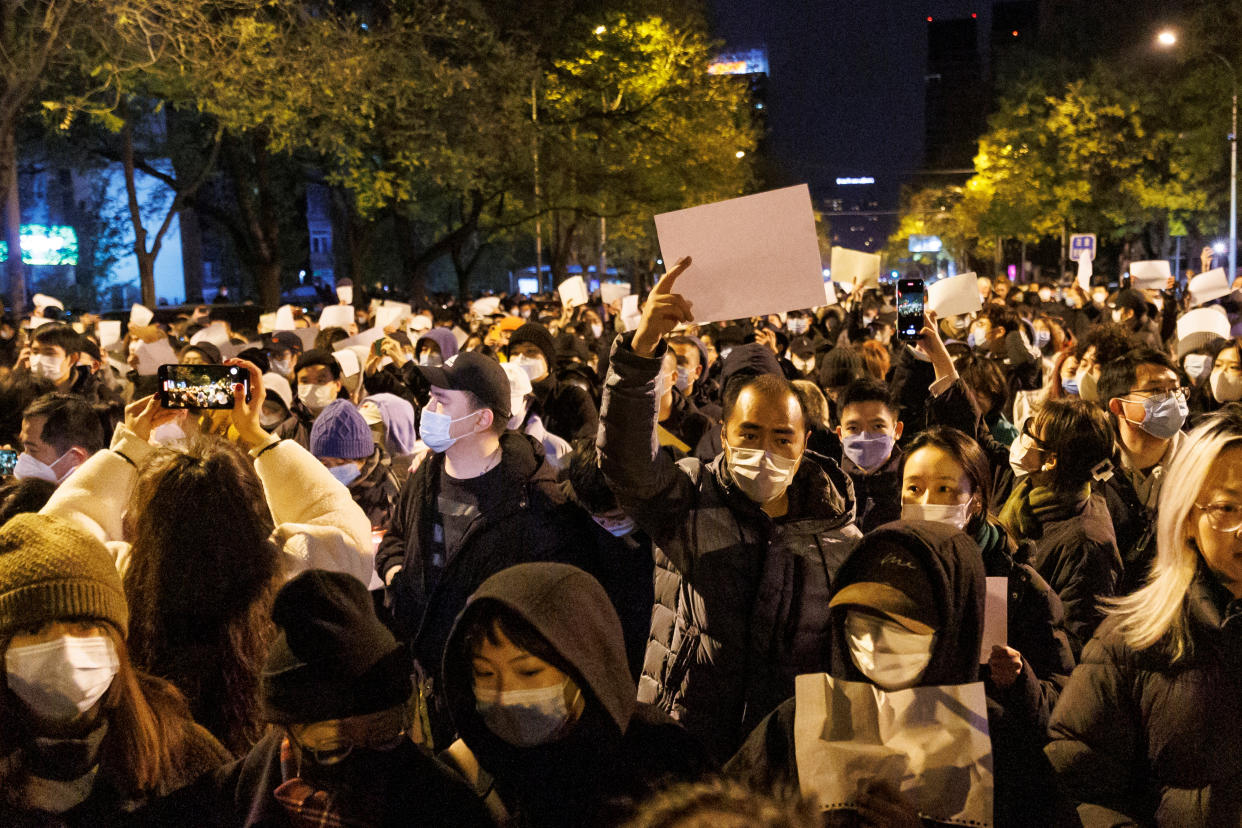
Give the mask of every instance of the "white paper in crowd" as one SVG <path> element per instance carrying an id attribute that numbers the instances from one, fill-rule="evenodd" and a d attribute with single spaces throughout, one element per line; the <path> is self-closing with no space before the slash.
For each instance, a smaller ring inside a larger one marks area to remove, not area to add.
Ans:
<path id="1" fill-rule="evenodd" d="M 345 377 L 351 377 L 357 374 L 361 371 L 361 365 L 358 354 L 352 346 L 334 351 L 333 356 L 341 368 L 342 372 Z"/>
<path id="2" fill-rule="evenodd" d="M 558 293 L 564 306 L 570 308 L 588 304 L 589 298 L 585 283 L 581 276 L 574 276 L 567 279 L 558 286 Z"/>
<path id="3" fill-rule="evenodd" d="M 1192 309 L 1178 318 L 1176 328 L 1178 358 L 1219 338 L 1231 338 L 1231 325 L 1225 310 L 1217 305 Z"/>
<path id="4" fill-rule="evenodd" d="M 408 304 L 403 308 L 398 305 L 403 303 L 395 303 L 392 305 L 385 303 L 376 309 L 375 322 L 375 327 L 382 330 L 394 325 L 405 317 L 409 315 Z"/>
<path id="5" fill-rule="evenodd" d="M 829 280 L 824 280 L 824 287 L 825 305 L 833 305 L 837 304 L 839 300 L 835 288 L 833 281 Z"/>
<path id="6" fill-rule="evenodd" d="M 333 346 L 334 350 L 336 351 L 355 346 L 360 346 L 369 348 L 374 341 L 383 337 L 384 333 L 383 329 L 377 326 L 366 330 L 356 336 L 336 342 Z"/>
<path id="7" fill-rule="evenodd" d="M 1188 284 L 1189 305 L 1194 306 L 1226 296 L 1233 292 L 1226 275 L 1224 268 L 1217 268 L 1194 276 Z"/>
<path id="8" fill-rule="evenodd" d="M 1082 254 L 1078 259 L 1077 284 L 1084 291 L 1090 291 L 1090 283 L 1093 273 L 1092 261 L 1090 257 Z"/>
<path id="9" fill-rule="evenodd" d="M 631 294 L 633 286 L 629 283 L 603 282 L 600 286 L 601 299 L 604 305 L 610 305 L 615 301 Z"/>
<path id="10" fill-rule="evenodd" d="M 476 300 L 472 303 L 471 308 L 472 312 L 478 316 L 483 317 L 489 316 L 497 312 L 500 302 L 500 298 L 495 296 L 487 296 Z"/>
<path id="11" fill-rule="evenodd" d="M 225 323 L 221 321 L 217 321 L 197 332 L 190 338 L 190 344 L 198 344 L 204 342 L 209 343 L 219 348 L 231 343 Z"/>
<path id="12" fill-rule="evenodd" d="M 432 320 L 428 317 L 421 314 L 413 315 L 408 324 L 408 329 L 417 332 L 424 332 L 432 328 Z"/>
<path id="13" fill-rule="evenodd" d="M 878 287 L 881 262 L 881 256 L 877 254 L 834 246 L 831 250 L 830 271 L 834 281 L 843 285 L 848 284 L 851 292 Z"/>
<path id="14" fill-rule="evenodd" d="M 459 349 L 465 344 L 469 337 L 469 334 L 459 326 L 454 325 L 451 329 L 451 332 Z"/>
<path id="15" fill-rule="evenodd" d="M 1008 578 L 1004 576 L 986 578 L 985 610 L 980 653 L 980 664 L 989 662 L 993 645 L 1001 646 L 1007 645 L 1008 633 L 1007 625 L 1008 613 Z"/>
<path id="16" fill-rule="evenodd" d="M 53 320 L 39 316 L 31 316 L 29 322 L 29 328 L 34 329 L 53 322 Z"/>
<path id="17" fill-rule="evenodd" d="M 150 324 L 154 317 L 154 313 L 148 308 L 140 304 L 135 303 L 131 307 L 129 322 L 129 326 L 145 326 Z"/>
<path id="18" fill-rule="evenodd" d="M 266 334 L 274 332 L 276 315 L 274 311 L 270 313 L 265 313 L 260 315 L 257 330 L 261 334 Z"/>
<path id="19" fill-rule="evenodd" d="M 44 308 L 49 307 L 54 307 L 64 311 L 64 306 L 62 301 L 51 296 L 40 293 L 36 293 L 32 298 L 32 303 L 35 310 L 40 311 Z"/>
<path id="20" fill-rule="evenodd" d="M 298 328 L 293 331 L 301 342 L 304 352 L 313 349 L 315 340 L 320 330 L 318 326 L 310 326 L 305 328 Z"/>
<path id="21" fill-rule="evenodd" d="M 942 319 L 976 312 L 982 309 L 982 303 L 979 296 L 977 276 L 973 271 L 942 279 L 927 286 L 927 306 Z"/>
<path id="22" fill-rule="evenodd" d="M 694 321 L 701 323 L 764 315 L 819 306 L 823 302 L 822 265 L 808 185 L 790 187 L 657 215 L 655 221 L 663 261 L 669 270 L 684 257 L 691 256 L 694 264 L 677 280 L 676 291 L 691 303 Z"/>
<path id="23" fill-rule="evenodd" d="M 273 326 L 273 330 L 278 331 L 295 330 L 296 326 L 292 305 L 283 305 L 276 312 Z"/>
<path id="24" fill-rule="evenodd" d="M 642 310 L 639 306 L 639 298 L 636 294 L 631 294 L 623 297 L 620 310 L 620 314 L 626 333 L 636 329 L 641 319 Z"/>
<path id="25" fill-rule="evenodd" d="M 82 321 L 72 322 L 71 326 L 76 333 L 81 334 L 85 334 L 86 332 L 85 324 Z"/>
<path id="26" fill-rule="evenodd" d="M 122 324 L 120 320 L 100 320 L 97 324 L 97 332 L 99 339 L 100 348 L 106 350 L 110 348 L 121 340 L 121 332 Z"/>
<path id="27" fill-rule="evenodd" d="M 353 289 L 352 285 L 342 285 L 336 287 L 335 291 L 339 302 L 344 305 L 352 305 L 353 299 Z"/>
<path id="28" fill-rule="evenodd" d="M 1170 263 L 1166 260 L 1131 261 L 1130 272 L 1131 287 L 1138 289 L 1153 289 L 1164 290 L 1171 275 Z"/>
<path id="29" fill-rule="evenodd" d="M 347 328 L 355 322 L 354 307 L 344 304 L 326 306 L 320 315 L 318 323 L 320 329 L 325 329 L 333 327 Z"/>
<path id="30" fill-rule="evenodd" d="M 994 780 L 983 682 L 960 685 L 918 687 L 889 693 L 867 683 L 843 681 L 824 674 L 806 674 L 796 678 L 795 753 L 801 793 L 819 805 L 821 812 L 856 808 L 861 791 L 876 781 L 885 781 L 915 807 L 922 818 L 953 825 L 993 826 Z"/>
<path id="31" fill-rule="evenodd" d="M 166 339 L 162 338 L 154 342 L 143 342 L 134 348 L 138 359 L 137 373 L 146 376 L 155 375 L 158 371 L 159 366 L 165 364 L 175 364 L 179 361 L 176 353 Z"/>

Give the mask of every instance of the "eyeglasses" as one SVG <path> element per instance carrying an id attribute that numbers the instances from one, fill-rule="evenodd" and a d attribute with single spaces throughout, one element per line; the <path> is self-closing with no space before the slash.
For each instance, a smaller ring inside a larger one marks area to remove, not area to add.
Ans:
<path id="1" fill-rule="evenodd" d="M 1224 533 L 1235 533 L 1242 529 L 1242 504 L 1229 502 L 1218 502 L 1206 504 L 1196 504 L 1196 508 L 1204 512 L 1212 529 Z"/>
<path id="2" fill-rule="evenodd" d="M 1039 450 L 1043 451 L 1044 442 L 1032 433 L 1031 429 L 1034 418 L 1029 418 L 1024 422 L 1020 436 L 1027 438 L 1032 446 Z"/>
<path id="3" fill-rule="evenodd" d="M 1188 390 L 1184 387 L 1180 387 L 1175 389 L 1136 391 L 1132 391 L 1130 397 L 1138 397 L 1145 401 L 1150 400 L 1157 402 L 1163 402 L 1174 396 L 1178 401 L 1183 402 L 1187 400 Z"/>

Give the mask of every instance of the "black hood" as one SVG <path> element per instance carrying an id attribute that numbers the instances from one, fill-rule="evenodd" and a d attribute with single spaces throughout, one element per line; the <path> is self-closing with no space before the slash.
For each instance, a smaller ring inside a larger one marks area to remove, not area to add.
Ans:
<path id="1" fill-rule="evenodd" d="M 550 644 L 570 670 L 570 676 L 586 698 L 586 710 L 564 742 L 617 743 L 626 731 L 636 707 L 637 688 L 629 670 L 621 622 L 605 590 L 591 575 L 573 566 L 554 563 L 528 563 L 511 567 L 487 578 L 469 599 L 457 620 L 447 642 L 443 666 L 444 687 L 457 731 L 483 766 L 500 776 L 504 766 L 523 761 L 534 765 L 552 746 L 518 749 L 502 741 L 488 729 L 476 711 L 469 654 L 465 652 L 464 636 L 473 616 L 490 602 L 499 603 L 521 617 Z"/>
<path id="2" fill-rule="evenodd" d="M 931 659 L 919 685 L 950 685 L 970 683 L 978 680 L 985 597 L 985 573 L 981 554 L 975 541 L 959 530 L 941 523 L 924 521 L 896 521 L 882 526 L 864 536 L 838 571 L 834 592 L 859 580 L 871 553 L 885 544 L 896 544 L 908 550 L 922 565 L 935 593 L 932 598 L 942 620 Z M 831 618 L 833 632 L 832 675 L 852 681 L 868 681 L 851 661 L 843 629 L 848 606 L 833 607 Z"/>

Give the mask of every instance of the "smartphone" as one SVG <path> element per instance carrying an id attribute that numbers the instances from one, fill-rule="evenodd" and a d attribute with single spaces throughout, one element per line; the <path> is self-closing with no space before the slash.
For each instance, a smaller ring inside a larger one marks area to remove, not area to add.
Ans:
<path id="1" fill-rule="evenodd" d="M 383 348 L 385 337 L 380 337 L 374 341 L 371 347 L 371 353 L 375 356 L 383 356 Z"/>
<path id="2" fill-rule="evenodd" d="M 924 283 L 922 279 L 899 279 L 897 287 L 898 339 L 909 341 L 918 340 L 924 324 Z"/>
<path id="3" fill-rule="evenodd" d="M 19 454 L 16 450 L 10 449 L 0 449 L 0 477 L 9 477 L 13 475 L 14 470 Z"/>
<path id="4" fill-rule="evenodd" d="M 176 409 L 231 409 L 234 404 L 233 385 L 240 383 L 245 387 L 246 400 L 251 399 L 247 371 L 235 366 L 209 365 L 164 364 L 157 370 L 162 403 L 165 408 Z"/>

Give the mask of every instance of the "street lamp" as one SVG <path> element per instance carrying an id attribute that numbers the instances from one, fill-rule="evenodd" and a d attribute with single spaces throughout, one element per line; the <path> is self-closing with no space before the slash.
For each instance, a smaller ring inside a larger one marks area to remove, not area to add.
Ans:
<path id="1" fill-rule="evenodd" d="M 1237 137 L 1238 103 L 1238 77 L 1233 65 L 1225 56 L 1210 50 L 1205 53 L 1222 61 L 1228 69 L 1232 85 L 1232 101 L 1231 128 L 1228 137 L 1230 144 L 1230 211 L 1228 253 L 1228 279 L 1232 282 L 1237 273 Z M 1177 43 L 1177 36 L 1172 30 L 1163 30 L 1157 36 L 1157 43 L 1162 47 L 1171 47 Z"/>

